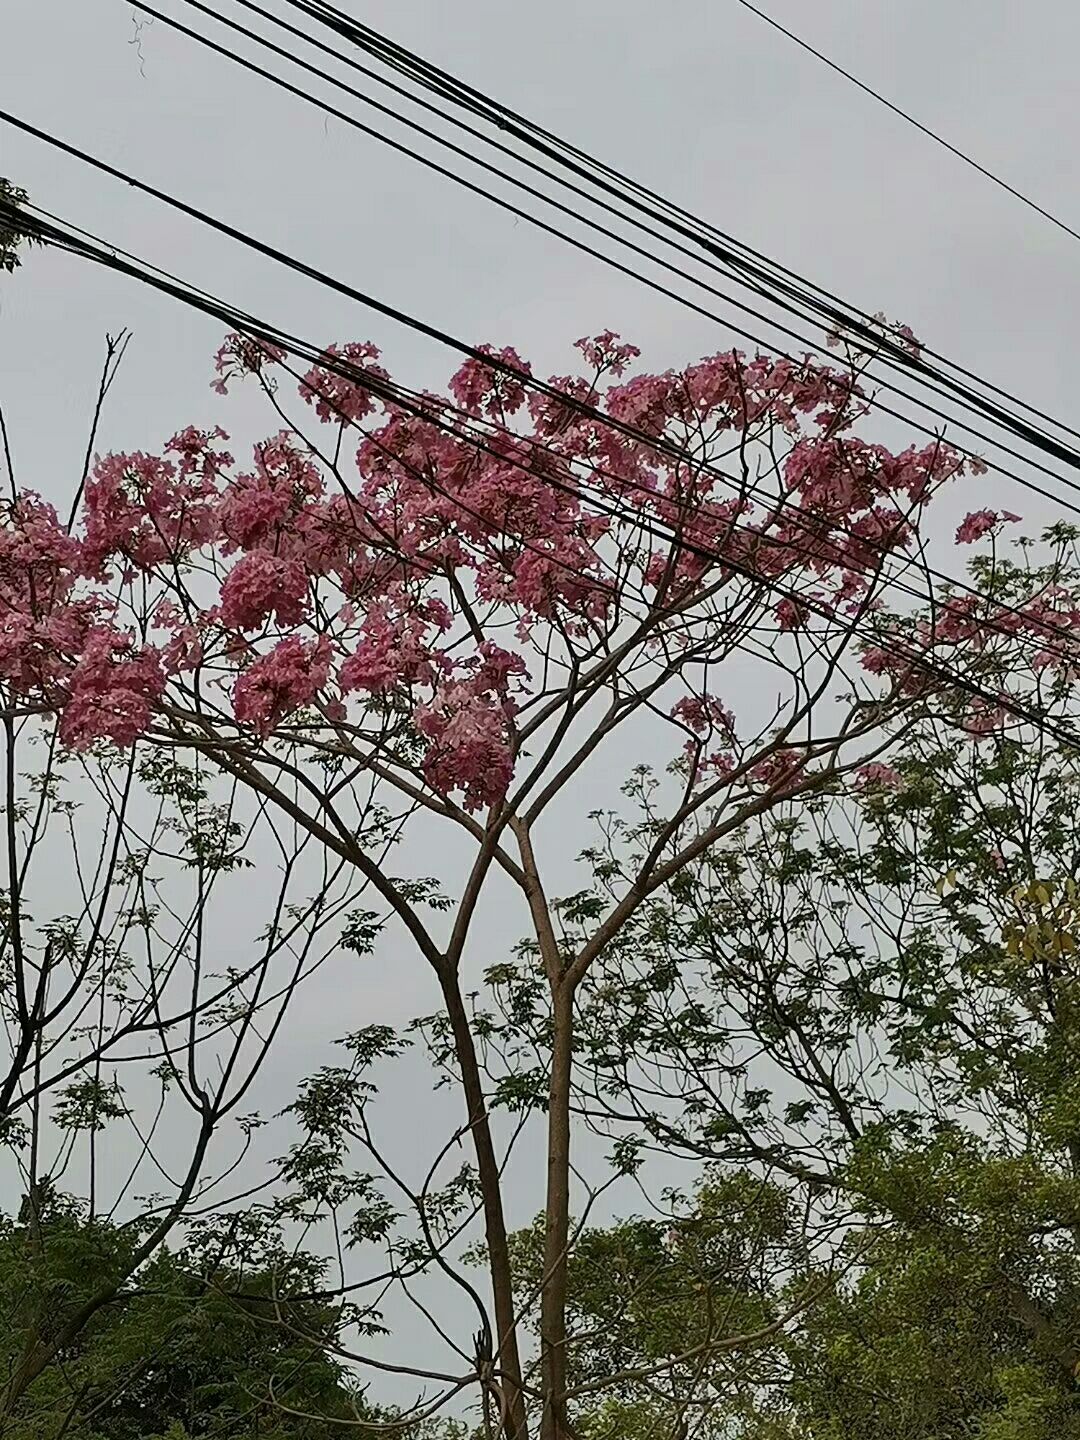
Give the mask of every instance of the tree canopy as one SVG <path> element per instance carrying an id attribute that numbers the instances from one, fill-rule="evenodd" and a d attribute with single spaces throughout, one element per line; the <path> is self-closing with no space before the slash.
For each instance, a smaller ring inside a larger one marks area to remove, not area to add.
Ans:
<path id="1" fill-rule="evenodd" d="M 3 1432 L 13 1440 L 47 1440 L 62 1434 L 74 1440 L 190 1440 L 205 1436 L 257 1437 L 261 1440 L 298 1440 L 335 1433 L 342 1422 L 353 1421 L 350 1433 L 371 1435 L 356 1421 L 375 1416 L 332 1353 L 349 1318 L 343 1305 L 298 1298 L 319 1287 L 324 1267 L 314 1257 L 288 1249 L 269 1227 L 236 1222 L 193 1235 L 183 1250 L 162 1249 L 123 1283 L 112 1302 L 97 1311 L 9 1412 Z M 84 1206 L 45 1187 L 0 1227 L 0 1303 L 5 1317 L 2 1374 L 11 1375 L 35 1345 L 48 1340 L 78 1307 L 128 1266 L 140 1237 L 120 1224 L 88 1217 Z"/>

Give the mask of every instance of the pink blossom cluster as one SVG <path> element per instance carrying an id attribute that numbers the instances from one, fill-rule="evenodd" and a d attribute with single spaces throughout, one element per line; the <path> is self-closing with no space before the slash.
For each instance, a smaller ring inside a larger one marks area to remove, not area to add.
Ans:
<path id="1" fill-rule="evenodd" d="M 227 336 L 215 356 L 214 366 L 217 377 L 213 383 L 214 390 L 221 395 L 225 395 L 232 380 L 252 375 L 261 376 L 268 370 L 286 360 L 286 352 L 282 347 L 255 337 L 235 333 Z"/>
<path id="2" fill-rule="evenodd" d="M 340 668 L 340 684 L 344 693 L 361 690 L 379 694 L 398 686 L 431 685 L 441 679 L 451 662 L 436 646 L 436 637 L 450 629 L 452 618 L 447 605 L 438 596 L 414 600 L 405 591 L 394 596 L 373 601 L 365 615 L 359 643 Z"/>
<path id="3" fill-rule="evenodd" d="M 866 790 L 892 790 L 900 788 L 903 783 L 902 776 L 896 768 L 881 762 L 872 762 L 858 767 L 855 773 L 857 787 Z"/>
<path id="4" fill-rule="evenodd" d="M 333 345 L 324 350 L 322 362 L 306 373 L 300 389 L 301 397 L 313 407 L 318 418 L 325 423 L 340 424 L 355 424 L 374 411 L 377 403 L 369 387 L 344 373 L 346 366 L 362 371 L 370 382 L 389 380 L 388 372 L 378 363 L 379 350 L 369 342 L 355 342 L 342 346 Z"/>
<path id="5" fill-rule="evenodd" d="M 707 694 L 693 694 L 682 698 L 672 707 L 671 716 L 699 735 L 711 733 L 718 728 L 732 737 L 735 732 L 735 716 L 717 697 Z"/>
<path id="6" fill-rule="evenodd" d="M 1010 512 L 996 512 L 988 509 L 984 509 L 967 515 L 956 531 L 956 540 L 958 544 L 968 544 L 975 543 L 986 535 L 995 531 L 1004 523 L 1018 523 L 1022 517 Z"/>
<path id="7" fill-rule="evenodd" d="M 81 653 L 70 674 L 60 726 L 61 739 L 76 749 L 100 739 L 122 746 L 129 746 L 149 728 L 155 702 L 164 694 L 165 677 L 159 652 L 149 647 L 140 647 L 109 625 L 92 626 L 82 644 Z"/>
<path id="8" fill-rule="evenodd" d="M 268 652 L 259 656 L 239 675 L 233 693 L 236 720 L 252 727 L 258 735 L 265 736 L 287 716 L 311 704 L 328 681 L 331 661 L 331 645 L 326 635 L 309 640 L 293 635 L 281 640 Z"/>
<path id="9" fill-rule="evenodd" d="M 629 597 L 658 606 L 673 647 L 696 596 L 734 577 L 756 586 L 779 627 L 798 632 L 818 608 L 862 605 L 886 554 L 911 542 L 914 518 L 943 483 L 973 466 L 943 444 L 891 453 L 850 433 L 868 408 L 849 372 L 835 366 L 729 351 L 662 374 L 629 373 L 639 351 L 609 331 L 577 342 L 586 370 L 531 388 L 529 367 L 514 350 L 484 347 L 450 378 L 449 398 L 430 394 L 406 406 L 368 342 L 329 347 L 298 383 L 306 421 L 334 429 L 328 445 L 287 428 L 256 445 L 250 465 L 237 467 L 220 427 L 181 429 L 158 454 L 113 452 L 96 460 L 86 480 L 77 526 L 70 533 L 51 508 L 30 494 L 10 504 L 0 532 L 0 679 L 11 693 L 58 713 L 67 744 L 131 744 L 152 725 L 155 708 L 200 670 L 231 699 L 234 721 L 266 737 L 303 709 L 330 726 L 388 705 L 409 716 L 426 783 L 472 808 L 499 803 L 513 776 L 519 703 L 543 683 L 524 658 L 548 654 L 553 638 L 593 636 L 625 614 Z M 674 712 L 714 775 L 734 770 L 734 716 L 712 696 L 688 696 Z M 215 391 L 254 375 L 279 406 L 284 351 L 267 342 L 234 334 L 215 356 Z M 753 441 L 782 456 L 772 497 L 727 481 L 723 459 Z M 931 647 L 977 640 L 980 618 L 957 601 L 946 606 L 924 643 Z M 751 778 L 772 787 L 790 784 L 804 762 L 797 753 L 777 752 Z M 983 510 L 965 520 L 957 539 L 977 539 L 1010 517 Z M 895 678 L 896 664 L 885 645 L 864 657 L 867 668 Z M 1052 597 L 1024 623 L 1047 628 L 1064 603 Z M 804 588 L 807 603 L 770 594 L 777 577 Z"/>
<path id="10" fill-rule="evenodd" d="M 496 419 L 505 419 L 519 412 L 526 402 L 527 392 L 524 382 L 508 369 L 527 375 L 531 369 L 511 346 L 498 351 L 488 344 L 478 347 L 481 354 L 491 356 L 499 365 L 488 364 L 476 359 L 469 359 L 452 378 L 449 386 L 451 394 L 460 406 L 476 415 L 484 415 Z"/>
<path id="11" fill-rule="evenodd" d="M 1031 672 L 1049 671 L 1059 679 L 1072 683 L 1080 678 L 1080 599 L 1069 585 L 1050 585 L 1018 604 L 975 592 L 946 594 L 914 629 L 885 630 L 880 644 L 865 646 L 860 660 L 865 670 L 889 679 L 901 692 L 913 694 L 933 686 L 940 677 L 962 666 L 976 686 L 967 701 L 963 725 L 972 736 L 987 736 L 1009 722 L 1010 714 L 1009 696 L 1001 686 L 1002 676 L 1019 653 Z M 979 514 L 975 528 L 983 536 L 1009 516 L 995 516 L 988 526 Z M 998 701 L 992 704 L 980 690 L 998 693 Z"/>

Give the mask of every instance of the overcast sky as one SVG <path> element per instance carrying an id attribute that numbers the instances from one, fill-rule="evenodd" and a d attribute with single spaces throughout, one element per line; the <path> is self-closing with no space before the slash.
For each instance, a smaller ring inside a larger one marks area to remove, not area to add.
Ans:
<path id="1" fill-rule="evenodd" d="M 544 4 L 341 0 L 355 15 L 858 305 L 908 323 L 934 348 L 1068 421 L 1073 413 L 1080 245 L 982 179 L 729 0 L 545 0 Z M 360 287 L 469 340 L 512 344 L 543 373 L 570 369 L 572 340 L 610 326 L 637 343 L 657 368 L 730 346 L 732 335 L 487 205 L 155 24 L 137 33 L 124 0 L 42 0 L 6 8 L 0 50 L 0 106 Z M 762 0 L 774 15 L 1079 229 L 1075 66 L 1080 47 L 1080 7 L 1060 0 Z M 234 421 L 208 387 L 218 325 L 76 260 L 38 254 L 0 288 L 0 398 L 12 436 L 20 483 L 61 504 L 76 486 L 105 331 L 131 328 L 135 340 L 104 419 L 100 448 L 153 449 L 183 425 Z M 403 382 L 436 386 L 456 367 L 452 356 L 0 125 L 0 170 L 47 209 L 315 342 L 374 338 Z M 342 1030 L 340 989 L 306 1000 L 268 1083 L 269 1102 L 282 1102 L 320 1038 Z M 423 993 L 404 974 L 369 976 L 344 1029 L 394 1009 L 408 1014 Z M 961 508 L 1001 502 L 1030 514 L 1031 505 L 994 480 L 974 483 Z M 180 0 L 163 0 L 163 8 L 190 21 Z M 510 920 L 493 950 L 513 939 Z"/>
<path id="2" fill-rule="evenodd" d="M 524 5 L 463 0 L 451 5 L 355 3 L 357 15 L 851 300 L 909 322 L 922 337 L 991 378 L 1067 412 L 1072 396 L 1076 245 L 728 0 Z M 468 337 L 515 343 L 540 366 L 565 367 L 568 341 L 606 324 L 626 332 L 659 365 L 731 342 L 728 336 L 316 112 L 158 25 L 142 30 L 142 64 L 133 41 L 133 11 L 121 0 L 43 0 L 6 15 L 0 69 L 4 107 L 362 287 Z M 1073 76 L 1080 12 L 1065 3 L 832 0 L 771 0 L 773 13 L 1080 228 L 1074 166 Z M 3 294 L 3 394 L 24 462 L 47 493 L 68 489 L 63 467 L 78 464 L 85 406 L 104 330 L 130 324 L 137 342 L 104 439 L 118 444 L 155 443 L 179 423 L 210 417 L 205 358 L 216 346 L 216 325 L 114 280 L 52 257 L 38 262 Z M 448 372 L 449 357 L 41 146 L 0 127 L 0 169 L 30 189 L 38 203 L 315 339 L 371 335 L 384 344 L 397 374 L 432 383 Z M 213 26 L 171 0 L 172 12 Z"/>

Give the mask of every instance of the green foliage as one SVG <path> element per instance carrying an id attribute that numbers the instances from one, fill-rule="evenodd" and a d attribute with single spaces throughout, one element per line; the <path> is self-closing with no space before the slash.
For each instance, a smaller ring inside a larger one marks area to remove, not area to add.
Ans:
<path id="1" fill-rule="evenodd" d="M 320 1281 L 321 1265 L 310 1257 L 289 1253 L 270 1221 L 247 1217 L 243 1232 L 239 1218 L 211 1226 L 180 1253 L 160 1252 L 99 1311 L 25 1393 L 6 1423 L 7 1440 L 52 1440 L 61 1433 L 73 1440 L 186 1440 L 209 1435 L 268 1440 L 295 1440 L 316 1433 L 305 1415 L 326 1417 L 320 1425 L 375 1415 L 364 1406 L 346 1374 L 323 1347 L 337 1339 L 346 1317 L 341 1308 L 298 1297 Z M 0 1299 L 7 1321 L 1 1341 L 5 1376 L 40 1336 L 54 1335 L 76 1308 L 107 1285 L 129 1259 L 140 1238 L 123 1227 L 88 1218 L 75 1203 L 50 1194 L 43 1203 L 36 1233 L 25 1224 L 5 1220 L 0 1227 Z"/>
<path id="2" fill-rule="evenodd" d="M 705 1358 L 711 1378 L 709 1405 L 703 1412 L 700 1399 L 692 1401 L 682 1419 L 703 1436 L 752 1436 L 764 1440 L 762 1392 L 775 1392 L 777 1407 L 786 1374 L 786 1359 L 769 1334 L 795 1290 L 805 1282 L 809 1259 L 786 1191 L 746 1172 L 711 1175 L 689 1199 L 670 1194 L 671 1219 L 629 1218 L 606 1229 L 587 1228 L 578 1233 L 569 1258 L 568 1354 L 571 1386 L 583 1392 L 575 1407 L 575 1425 L 583 1436 L 670 1434 L 680 1395 L 691 1395 Z M 543 1274 L 543 1218 L 511 1238 L 519 1303 L 528 1314 Z M 758 1335 L 761 1340 L 732 1344 L 738 1338 Z"/>
<path id="3" fill-rule="evenodd" d="M 109 1121 L 123 1117 L 128 1113 L 117 1081 L 107 1084 L 92 1075 L 84 1075 L 59 1091 L 55 1112 L 55 1122 L 61 1129 L 97 1132 L 105 1128 Z"/>
<path id="4" fill-rule="evenodd" d="M 27 203 L 28 197 L 27 192 L 0 176 L 0 245 L 0 272 L 12 273 L 20 264 L 19 249 L 21 245 L 36 242 L 18 222 L 18 217 L 12 213 L 12 206 L 16 210 Z"/>
<path id="5" fill-rule="evenodd" d="M 936 699 L 889 753 L 897 783 L 853 785 L 775 809 L 713 849 L 644 903 L 591 970 L 580 992 L 576 1081 L 581 1108 L 610 1134 L 615 1168 L 645 1140 L 671 1154 L 710 1161 L 708 1184 L 664 1221 L 627 1221 L 579 1236 L 570 1260 L 573 1383 L 594 1387 L 576 1403 L 582 1435 L 701 1434 L 741 1440 L 1080 1440 L 1080 754 L 1015 725 L 975 743 L 941 722 Z M 555 909 L 568 948 L 582 939 L 599 907 L 624 895 L 654 834 L 650 773 L 640 770 L 626 789 L 637 816 L 595 815 L 599 839 L 583 853 L 590 880 Z M 543 1071 L 551 1020 L 533 952 L 489 972 L 498 1004 L 487 1030 L 491 1051 L 506 1060 L 494 1094 L 520 1108 L 530 1097 L 520 1077 Z M 974 579 L 1007 603 L 1066 579 L 1063 560 L 1037 572 L 999 558 Z M 717 1345 L 696 1371 L 678 1359 L 701 1347 L 708 1316 L 719 1314 L 729 1337 L 786 1314 L 773 1334 L 734 1355 Z M 539 1232 L 514 1237 L 522 1294 L 538 1281 Z M 1065 689 L 1051 671 L 1040 677 L 1040 704 L 1067 705 Z M 673 1246 L 679 1214 L 698 1240 Z M 652 1367 L 648 1383 L 613 1376 Z M 736 1187 L 763 1186 L 756 1207 Z M 802 1306 L 800 1284 L 822 1282 Z M 762 1227 L 750 1245 L 749 1216 Z"/>

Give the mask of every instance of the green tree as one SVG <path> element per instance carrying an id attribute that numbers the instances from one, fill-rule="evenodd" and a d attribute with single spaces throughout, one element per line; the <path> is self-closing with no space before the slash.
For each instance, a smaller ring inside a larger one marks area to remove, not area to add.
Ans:
<path id="1" fill-rule="evenodd" d="M 712 1175 L 689 1197 L 667 1195 L 668 1216 L 621 1220 L 608 1228 L 582 1227 L 576 1235 L 569 1265 L 569 1374 L 575 1429 L 592 1440 L 642 1436 L 754 1437 L 763 1440 L 789 1433 L 779 1425 L 792 1375 L 785 1333 L 790 1316 L 799 1314 L 818 1290 L 807 1240 L 785 1189 L 743 1171 Z M 513 1255 L 522 1308 L 540 1285 L 543 1272 L 542 1228 L 539 1223 L 513 1236 Z"/>
<path id="2" fill-rule="evenodd" d="M 178 1440 L 206 1436 L 293 1440 L 346 1432 L 333 1422 L 352 1422 L 351 1433 L 363 1436 L 362 1417 L 375 1418 L 331 1352 L 351 1318 L 346 1308 L 299 1297 L 320 1284 L 322 1264 L 309 1255 L 288 1251 L 273 1227 L 251 1214 L 213 1225 L 178 1252 L 163 1250 L 124 1284 L 113 1303 L 100 1309 L 9 1413 L 4 1433 L 8 1440 L 50 1440 L 62 1434 L 70 1440 Z M 28 1350 L 51 1334 L 78 1305 L 125 1268 L 139 1237 L 123 1226 L 87 1218 L 83 1206 L 45 1190 L 23 1207 L 22 1216 L 0 1224 L 0 1307 L 5 1318 L 2 1363 L 9 1374 Z"/>

